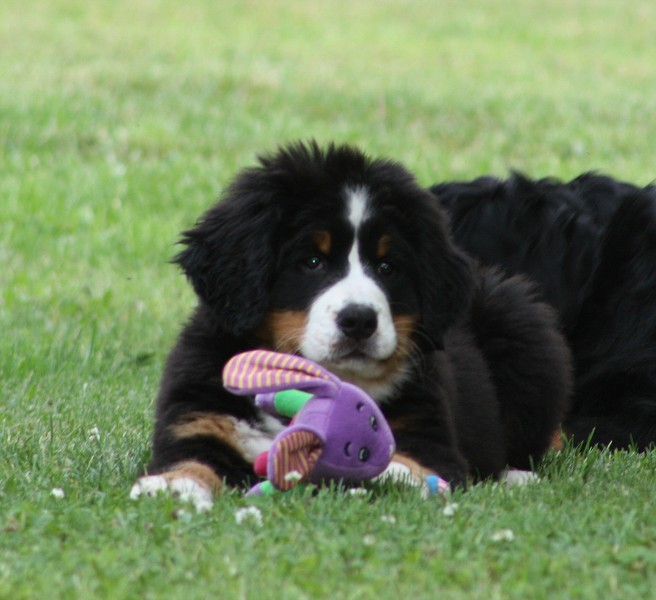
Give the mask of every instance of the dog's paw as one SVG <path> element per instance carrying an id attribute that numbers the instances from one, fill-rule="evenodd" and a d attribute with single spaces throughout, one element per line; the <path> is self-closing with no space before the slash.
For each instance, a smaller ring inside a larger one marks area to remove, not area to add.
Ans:
<path id="1" fill-rule="evenodd" d="M 398 483 L 413 486 L 417 486 L 421 485 L 421 479 L 413 474 L 410 468 L 404 464 L 396 461 L 392 461 L 385 470 L 373 480 L 379 482 L 387 482 Z"/>
<path id="2" fill-rule="evenodd" d="M 447 481 L 433 473 L 425 474 L 412 469 L 408 464 L 392 461 L 383 473 L 376 478 L 376 481 L 384 482 L 389 481 L 402 484 L 420 488 L 421 493 L 424 498 L 439 494 L 445 494 L 450 491 L 450 487 Z"/>
<path id="3" fill-rule="evenodd" d="M 213 504 L 212 493 L 206 486 L 190 477 L 174 477 L 170 478 L 162 475 L 153 475 L 140 478 L 133 486 L 130 492 L 130 498 L 135 500 L 143 496 L 148 497 L 153 497 L 161 493 L 169 493 L 174 497 L 186 502 L 193 504 L 197 512 L 205 512 L 211 509 Z"/>
<path id="4" fill-rule="evenodd" d="M 539 477 L 535 472 L 515 469 L 507 469 L 502 474 L 499 481 L 509 487 L 521 486 L 540 481 Z"/>
<path id="5" fill-rule="evenodd" d="M 165 478 L 159 475 L 141 477 L 132 487 L 130 493 L 130 499 L 135 500 L 142 496 L 153 497 L 155 496 L 160 492 L 168 491 L 168 484 Z"/>

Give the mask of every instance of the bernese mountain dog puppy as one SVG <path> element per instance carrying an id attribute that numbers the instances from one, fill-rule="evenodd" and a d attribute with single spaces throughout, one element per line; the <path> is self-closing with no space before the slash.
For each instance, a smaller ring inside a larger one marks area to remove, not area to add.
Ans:
<path id="1" fill-rule="evenodd" d="M 569 351 L 549 305 L 537 299 L 531 284 L 520 275 L 508 277 L 496 269 L 481 268 L 452 242 L 445 214 L 429 191 L 421 187 L 409 172 L 394 162 L 370 159 L 352 147 L 330 145 L 324 150 L 313 143 L 290 145 L 240 173 L 221 198 L 182 239 L 185 248 L 174 260 L 184 270 L 198 297 L 198 305 L 168 358 L 157 402 L 152 462 L 132 490 L 133 497 L 165 489 L 207 503 L 222 486 L 249 486 L 253 477 L 252 463 L 257 454 L 268 449 L 283 424 L 258 410 L 251 400 L 229 394 L 222 386 L 222 367 L 234 354 L 259 347 L 301 355 L 325 366 L 342 379 L 362 387 L 378 402 L 394 433 L 398 452 L 395 459 L 417 476 L 433 472 L 458 487 L 471 479 L 499 477 L 506 466 L 526 470 L 545 453 L 567 410 L 571 384 Z"/>
<path id="2" fill-rule="evenodd" d="M 543 298 L 557 309 L 573 354 L 576 378 L 573 405 L 564 423 L 564 429 L 578 444 L 591 443 L 599 445 L 643 450 L 656 443 L 656 186 L 642 188 L 605 176 L 588 173 L 568 182 L 546 179 L 534 181 L 516 173 L 506 180 L 487 177 L 465 182 L 449 182 L 431 188 L 450 213 L 456 242 L 487 264 L 500 265 L 509 273 L 524 273 L 536 282 Z"/>

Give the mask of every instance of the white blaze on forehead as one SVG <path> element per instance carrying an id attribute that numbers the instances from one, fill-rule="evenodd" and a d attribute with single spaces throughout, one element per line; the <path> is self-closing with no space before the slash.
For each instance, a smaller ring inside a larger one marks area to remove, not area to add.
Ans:
<path id="1" fill-rule="evenodd" d="M 347 189 L 348 200 L 348 218 L 353 226 L 356 238 L 361 225 L 366 219 L 368 215 L 368 197 L 365 188 Z"/>
<path id="2" fill-rule="evenodd" d="M 354 229 L 354 239 L 348 257 L 348 271 L 346 277 L 334 287 L 341 286 L 346 293 L 344 297 L 344 305 L 352 303 L 358 303 L 370 305 L 375 301 L 381 302 L 386 300 L 382 291 L 376 283 L 369 277 L 365 273 L 360 257 L 358 238 L 359 229 L 368 216 L 368 198 L 365 188 L 359 188 L 352 190 L 348 190 L 348 217 Z"/>
<path id="3" fill-rule="evenodd" d="M 366 272 L 360 256 L 358 232 L 370 213 L 367 191 L 363 188 L 346 189 L 347 199 L 347 218 L 353 227 L 354 233 L 352 245 L 349 251 L 347 269 L 344 277 L 327 289 L 316 298 L 310 307 L 307 326 L 301 344 L 301 352 L 306 357 L 319 362 L 326 361 L 339 361 L 345 344 L 352 343 L 347 340 L 337 324 L 337 316 L 347 305 L 356 304 L 372 308 L 377 316 L 377 329 L 371 337 L 362 344 L 360 350 L 374 361 L 388 359 L 394 352 L 397 345 L 397 337 L 388 300 L 384 292 L 375 280 Z"/>

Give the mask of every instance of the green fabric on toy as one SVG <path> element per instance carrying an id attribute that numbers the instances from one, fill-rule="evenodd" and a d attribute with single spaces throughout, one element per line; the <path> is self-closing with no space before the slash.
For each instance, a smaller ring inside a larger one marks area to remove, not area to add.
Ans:
<path id="1" fill-rule="evenodd" d="M 295 389 L 276 392 L 273 397 L 273 408 L 278 415 L 284 416 L 289 418 L 293 418 L 307 402 L 312 396 L 312 394 Z"/>

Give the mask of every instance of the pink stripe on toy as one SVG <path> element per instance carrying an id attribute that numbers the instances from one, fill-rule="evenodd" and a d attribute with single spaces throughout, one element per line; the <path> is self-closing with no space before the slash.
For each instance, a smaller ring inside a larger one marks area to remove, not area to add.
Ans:
<path id="1" fill-rule="evenodd" d="M 337 379 L 315 363 L 302 357 L 263 350 L 257 350 L 239 354 L 230 359 L 224 367 L 223 376 L 224 387 L 237 394 L 243 394 L 272 391 L 276 391 L 293 388 L 306 389 L 317 383 L 318 387 L 339 385 Z"/>
<path id="2" fill-rule="evenodd" d="M 312 433 L 308 431 L 296 431 L 285 436 L 277 442 L 273 451 L 273 473 L 269 473 L 270 479 L 276 488 L 286 491 L 306 480 L 322 452 L 321 441 Z"/>

